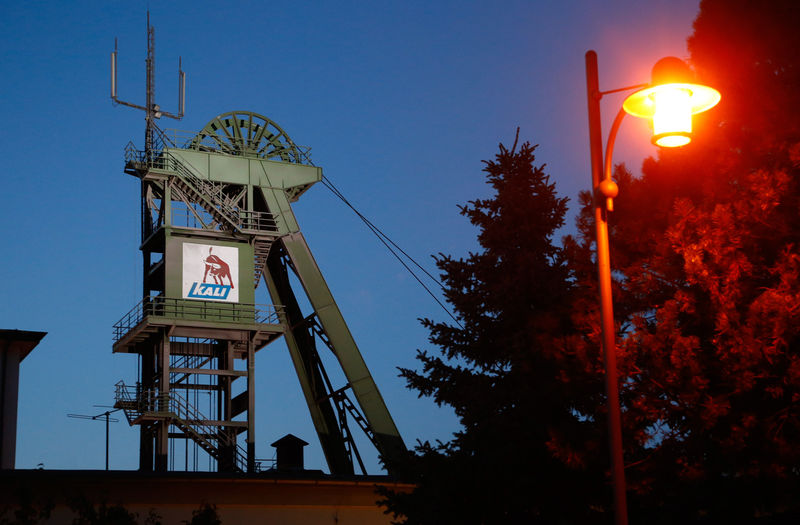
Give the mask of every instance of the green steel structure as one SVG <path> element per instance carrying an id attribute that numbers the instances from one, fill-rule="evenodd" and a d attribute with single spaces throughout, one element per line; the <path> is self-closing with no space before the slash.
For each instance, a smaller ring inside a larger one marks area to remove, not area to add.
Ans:
<path id="1" fill-rule="evenodd" d="M 116 406 L 123 409 L 131 424 L 140 425 L 140 469 L 163 471 L 173 467 L 177 453 L 195 443 L 209 454 L 220 471 L 256 472 L 260 468 L 255 455 L 255 353 L 282 336 L 289 351 L 331 474 L 346 476 L 365 471 L 351 428 L 360 427 L 380 454 L 391 475 L 406 447 L 296 221 L 290 205 L 323 176 L 321 171 L 275 122 L 253 112 L 233 111 L 214 118 L 200 132 L 182 137 L 166 134 L 148 121 L 148 147 L 139 151 L 130 143 L 125 152 L 125 172 L 140 179 L 142 212 L 143 299 L 114 326 L 113 352 L 137 354 L 139 367 L 136 385 L 117 384 Z M 324 361 L 338 365 L 342 384 L 335 384 L 323 365 L 321 351 L 332 352 Z M 258 286 L 265 286 L 272 304 L 255 304 Z M 303 293 L 312 311 L 303 313 L 298 296 Z M 174 446 L 181 440 L 186 447 Z"/>

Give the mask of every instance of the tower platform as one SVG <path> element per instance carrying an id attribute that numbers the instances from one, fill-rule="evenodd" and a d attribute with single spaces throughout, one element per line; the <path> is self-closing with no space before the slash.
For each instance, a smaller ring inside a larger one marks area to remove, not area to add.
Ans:
<path id="1" fill-rule="evenodd" d="M 113 341 L 112 352 L 117 353 L 136 353 L 138 345 L 143 344 L 164 330 L 168 330 L 171 336 L 180 337 L 198 337 L 238 341 L 252 340 L 257 350 L 283 334 L 284 313 L 282 306 L 202 301 L 155 296 L 145 298 L 136 305 L 113 326 Z M 241 359 L 246 357 L 246 353 L 235 357 Z"/>

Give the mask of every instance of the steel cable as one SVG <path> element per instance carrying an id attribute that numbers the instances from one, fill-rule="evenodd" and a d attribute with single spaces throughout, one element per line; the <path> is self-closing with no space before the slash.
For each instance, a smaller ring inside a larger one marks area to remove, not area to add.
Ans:
<path id="1" fill-rule="evenodd" d="M 432 280 L 444 291 L 445 289 L 441 282 L 423 267 L 418 262 L 399 246 L 380 229 L 359 211 L 354 206 L 329 179 L 328 177 L 322 176 L 322 183 L 337 197 L 357 215 L 377 238 L 414 278 L 459 327 L 464 328 L 458 320 L 442 302 L 403 259 L 400 254 L 404 256 L 428 277 Z"/>

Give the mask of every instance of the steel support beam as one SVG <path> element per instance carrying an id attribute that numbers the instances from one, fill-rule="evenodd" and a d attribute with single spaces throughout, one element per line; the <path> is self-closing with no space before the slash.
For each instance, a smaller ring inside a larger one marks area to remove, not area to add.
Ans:
<path id="1" fill-rule="evenodd" d="M 274 301 L 284 305 L 286 318 L 285 340 L 317 433 L 331 473 L 335 475 L 352 475 L 354 471 L 352 463 L 348 458 L 345 441 L 338 424 L 335 410 L 329 398 L 321 372 L 315 365 L 316 361 L 314 357 L 316 351 L 313 336 L 306 327 L 303 316 L 291 286 L 287 269 L 282 259 L 285 252 L 282 246 L 273 246 L 264 275 L 270 294 Z"/>
<path id="2" fill-rule="evenodd" d="M 282 237 L 279 242 L 292 264 L 321 325 L 331 344 L 335 350 L 334 354 L 370 427 L 373 431 L 378 448 L 387 468 L 391 473 L 396 462 L 401 461 L 405 450 L 405 446 L 393 420 L 337 305 L 301 232 L 297 232 Z"/>

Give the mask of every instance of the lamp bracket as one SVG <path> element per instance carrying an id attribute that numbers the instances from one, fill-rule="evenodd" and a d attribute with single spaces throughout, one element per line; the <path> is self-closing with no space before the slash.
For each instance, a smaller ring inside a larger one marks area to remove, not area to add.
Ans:
<path id="1" fill-rule="evenodd" d="M 598 93 L 599 97 L 610 94 L 619 92 L 632 90 L 637 89 L 642 89 L 647 87 L 651 84 L 644 83 L 642 84 L 638 84 L 624 87 L 606 91 L 599 91 Z"/>

